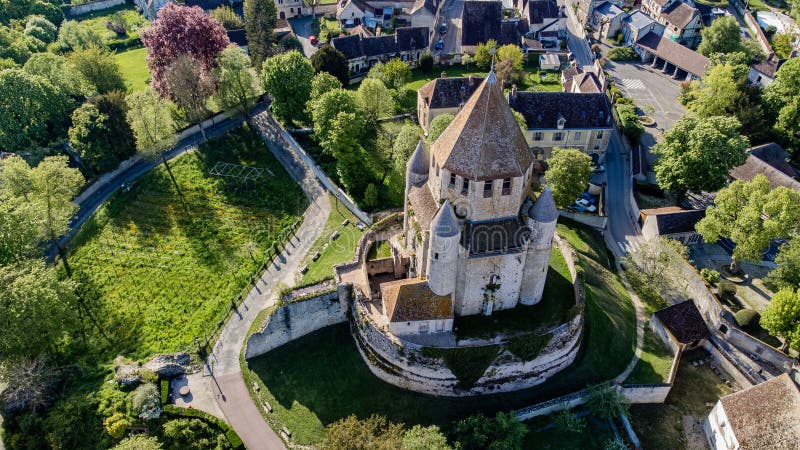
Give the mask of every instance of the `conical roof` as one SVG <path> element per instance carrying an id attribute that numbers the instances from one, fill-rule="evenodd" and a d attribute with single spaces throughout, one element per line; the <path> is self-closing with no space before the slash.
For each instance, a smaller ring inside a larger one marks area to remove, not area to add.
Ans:
<path id="1" fill-rule="evenodd" d="M 551 222 L 557 220 L 558 216 L 558 211 L 556 207 L 552 193 L 549 187 L 546 187 L 545 189 L 535 202 L 530 208 L 529 217 L 539 222 Z"/>
<path id="2" fill-rule="evenodd" d="M 483 180 L 522 176 L 533 161 L 531 152 L 493 71 L 477 89 L 441 135 L 432 145 L 432 151 L 439 166 L 471 180 Z"/>
<path id="3" fill-rule="evenodd" d="M 449 200 L 445 200 L 431 222 L 430 228 L 432 233 L 439 237 L 445 237 L 447 238 L 457 236 L 461 230 Z"/>
<path id="4" fill-rule="evenodd" d="M 420 175 L 427 175 L 429 172 L 429 168 L 427 152 L 425 149 L 424 141 L 420 140 L 415 150 L 412 154 L 407 165 L 408 169 L 412 173 Z"/>

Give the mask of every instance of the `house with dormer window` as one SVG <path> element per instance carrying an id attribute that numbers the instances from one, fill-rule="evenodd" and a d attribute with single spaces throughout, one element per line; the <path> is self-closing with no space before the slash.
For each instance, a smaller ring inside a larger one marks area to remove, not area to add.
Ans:
<path id="1" fill-rule="evenodd" d="M 672 41 L 691 48 L 695 48 L 700 43 L 700 31 L 703 25 L 701 15 L 698 9 L 694 7 L 692 0 L 688 0 L 684 2 L 680 0 L 643 0 L 640 10 L 665 27 L 663 37 Z"/>

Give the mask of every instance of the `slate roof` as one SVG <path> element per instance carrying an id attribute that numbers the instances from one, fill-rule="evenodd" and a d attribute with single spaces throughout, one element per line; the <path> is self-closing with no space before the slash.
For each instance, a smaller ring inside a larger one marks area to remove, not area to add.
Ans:
<path id="1" fill-rule="evenodd" d="M 428 156 L 427 152 L 425 148 L 425 144 L 423 140 L 420 140 L 409 160 L 407 164 L 407 167 L 410 172 L 421 175 L 426 175 L 429 173 Z"/>
<path id="2" fill-rule="evenodd" d="M 673 305 L 655 312 L 654 315 L 670 332 L 680 344 L 689 344 L 702 339 L 706 339 L 710 337 L 710 333 L 706 324 L 695 304 L 691 299 L 686 301 Z"/>
<path id="3" fill-rule="evenodd" d="M 606 1 L 595 7 L 595 12 L 603 16 L 608 18 L 612 18 L 625 13 L 622 9 L 612 3 Z"/>
<path id="4" fill-rule="evenodd" d="M 781 186 L 800 192 L 800 182 L 795 179 L 797 172 L 791 165 L 786 162 L 788 155 L 781 147 L 773 143 L 771 143 L 750 149 L 749 154 L 744 164 L 731 170 L 730 177 L 737 180 L 750 181 L 758 174 L 763 174 L 769 181 L 771 190 Z"/>
<path id="5" fill-rule="evenodd" d="M 343 0 L 338 3 L 337 8 L 337 17 L 346 6 L 351 3 L 361 11 L 364 12 L 373 10 L 373 9 L 362 0 Z"/>
<path id="6" fill-rule="evenodd" d="M 631 25 L 635 29 L 640 30 L 650 25 L 656 21 L 640 10 L 636 10 L 631 14 L 623 20 Z"/>
<path id="7" fill-rule="evenodd" d="M 361 44 L 364 56 L 368 57 L 384 55 L 398 52 L 398 49 L 394 35 L 386 35 L 384 36 L 362 37 Z"/>
<path id="8" fill-rule="evenodd" d="M 528 18 L 531 24 L 542 24 L 545 19 L 553 19 L 559 17 L 559 7 L 556 0 L 536 0 L 528 2 Z"/>
<path id="9" fill-rule="evenodd" d="M 602 93 L 602 87 L 600 81 L 594 73 L 589 72 L 587 73 L 583 73 L 573 80 L 573 83 L 577 84 L 580 93 Z"/>
<path id="10" fill-rule="evenodd" d="M 491 39 L 499 39 L 501 32 L 502 10 L 502 1 L 475 1 L 471 0 L 464 2 L 462 17 L 462 45 L 473 46 Z"/>
<path id="11" fill-rule="evenodd" d="M 439 204 L 434 200 L 426 181 L 416 185 L 412 184 L 409 188 L 408 195 L 409 206 L 413 212 L 415 218 L 421 229 L 427 231 L 434 216 L 439 208 Z"/>
<path id="12" fill-rule="evenodd" d="M 453 308 L 450 294 L 443 296 L 436 295 L 429 287 L 427 281 L 416 278 L 387 282 L 380 285 L 383 303 L 389 322 L 403 322 L 453 318 Z"/>
<path id="13" fill-rule="evenodd" d="M 565 85 L 570 85 L 571 87 L 571 82 L 574 77 L 585 72 L 583 70 L 577 63 L 571 63 L 568 68 L 562 71 L 562 76 Z"/>
<path id="14" fill-rule="evenodd" d="M 194 6 L 198 6 L 204 10 L 207 11 L 215 9 L 222 5 L 223 3 L 227 4 L 227 2 L 223 2 L 223 0 L 185 0 L 184 5 L 189 7 Z"/>
<path id="15" fill-rule="evenodd" d="M 420 88 L 419 91 L 421 98 L 427 100 L 429 108 L 433 109 L 458 107 L 466 102 L 483 81 L 483 77 L 458 77 L 456 78 L 438 78 L 430 81 Z"/>
<path id="16" fill-rule="evenodd" d="M 397 46 L 400 51 L 409 51 L 427 48 L 429 44 L 429 27 L 402 27 L 396 29 L 396 36 Z"/>
<path id="17" fill-rule="evenodd" d="M 549 185 L 537 199 L 535 203 L 531 207 L 528 213 L 530 217 L 539 222 L 551 222 L 557 220 L 559 214 L 557 209 Z"/>
<path id="18" fill-rule="evenodd" d="M 484 180 L 523 176 L 533 160 L 533 156 L 497 81 L 495 73 L 491 72 L 439 137 L 432 145 L 432 152 L 440 167 L 471 180 Z"/>
<path id="19" fill-rule="evenodd" d="M 710 60 L 706 57 L 684 46 L 662 37 L 651 31 L 637 41 L 636 44 L 644 48 L 662 58 L 697 76 L 701 77 L 705 75 L 706 68 L 710 66 Z"/>
<path id="20" fill-rule="evenodd" d="M 505 45 L 509 44 L 520 45 L 522 36 L 528 30 L 527 21 L 519 20 L 513 21 L 501 21 L 500 26 L 500 34 L 496 39 L 499 45 Z"/>
<path id="21" fill-rule="evenodd" d="M 442 204 L 430 225 L 431 232 L 437 236 L 447 238 L 457 236 L 460 232 L 461 227 L 459 224 L 449 200 L 444 200 L 446 201 Z"/>
<path id="22" fill-rule="evenodd" d="M 362 37 L 358 33 L 353 35 L 339 37 L 331 39 L 331 45 L 338 50 L 343 53 L 346 59 L 355 59 L 363 56 L 363 51 L 361 47 L 361 41 Z"/>
<path id="23" fill-rule="evenodd" d="M 705 215 L 705 210 L 683 209 L 678 206 L 667 207 L 641 210 L 640 213 L 647 217 L 652 217 L 656 222 L 656 227 L 659 235 L 662 236 L 674 234 L 694 232 L 696 223 L 700 221 Z"/>
<path id="24" fill-rule="evenodd" d="M 612 128 L 613 121 L 606 94 L 588 93 L 542 92 L 517 91 L 516 95 L 509 95 L 509 103 L 511 108 L 523 114 L 529 129 L 556 129 L 559 117 L 563 117 L 565 121 L 564 129 Z"/>
<path id="25" fill-rule="evenodd" d="M 469 250 L 469 256 L 479 256 L 519 251 L 524 249 L 530 237 L 531 232 L 525 221 L 517 217 L 497 221 L 483 222 L 466 222 L 460 245 Z"/>
<path id="26" fill-rule="evenodd" d="M 689 24 L 695 15 L 699 15 L 699 11 L 695 8 L 683 2 L 677 1 L 672 4 L 662 12 L 662 15 L 666 20 L 669 23 L 683 29 Z"/>
<path id="27" fill-rule="evenodd" d="M 800 449 L 800 391 L 789 375 L 784 373 L 779 376 L 747 389 L 731 394 L 720 399 L 733 432 L 742 450 L 771 449 Z"/>

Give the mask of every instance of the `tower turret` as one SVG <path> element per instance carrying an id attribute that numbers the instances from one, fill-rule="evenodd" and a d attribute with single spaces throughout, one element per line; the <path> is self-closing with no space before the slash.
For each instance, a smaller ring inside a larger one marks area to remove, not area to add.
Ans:
<path id="1" fill-rule="evenodd" d="M 555 233 L 558 212 L 550 189 L 548 186 L 530 208 L 528 214 L 528 226 L 532 230 L 526 251 L 526 258 L 520 292 L 520 303 L 527 305 L 533 305 L 540 301 L 543 293 L 551 251 L 553 237 Z"/>
<path id="2" fill-rule="evenodd" d="M 431 222 L 430 227 L 430 247 L 428 252 L 427 275 L 429 287 L 436 295 L 447 295 L 454 292 L 456 279 L 458 251 L 461 229 L 450 203 L 447 199 L 441 206 Z"/>
<path id="3" fill-rule="evenodd" d="M 425 147 L 424 141 L 420 140 L 417 146 L 406 164 L 406 180 L 404 210 L 404 228 L 405 244 L 409 249 L 412 245 L 412 237 L 409 232 L 410 223 L 409 222 L 409 195 L 412 185 L 419 185 L 427 182 L 429 171 L 428 154 Z"/>

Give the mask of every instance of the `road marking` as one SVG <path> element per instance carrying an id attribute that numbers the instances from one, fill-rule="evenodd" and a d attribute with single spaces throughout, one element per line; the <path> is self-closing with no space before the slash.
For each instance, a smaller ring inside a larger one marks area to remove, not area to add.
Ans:
<path id="1" fill-rule="evenodd" d="M 631 90 L 646 90 L 644 83 L 639 79 L 621 79 L 621 83 L 626 89 Z"/>

